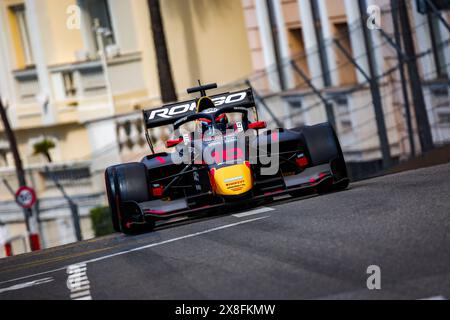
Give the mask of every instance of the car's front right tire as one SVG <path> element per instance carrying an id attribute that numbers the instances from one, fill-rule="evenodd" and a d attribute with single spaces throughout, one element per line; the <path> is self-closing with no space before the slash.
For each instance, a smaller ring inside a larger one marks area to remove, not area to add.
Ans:
<path id="1" fill-rule="evenodd" d="M 146 166 L 142 163 L 128 163 L 111 167 L 107 169 L 105 174 L 106 186 L 108 194 L 108 200 L 111 211 L 113 227 L 116 231 L 120 231 L 126 234 L 132 234 L 141 231 L 144 227 L 144 221 L 138 205 L 138 203 L 150 200 Z M 140 221 L 143 225 L 141 226 L 134 224 Z M 152 227 L 148 223 L 145 227 Z"/>
<path id="2" fill-rule="evenodd" d="M 116 204 L 116 199 L 117 195 L 116 191 L 115 174 L 115 166 L 106 169 L 105 174 L 105 184 L 107 197 L 110 210 L 111 218 L 113 229 L 117 232 L 121 232 L 118 208 Z"/>

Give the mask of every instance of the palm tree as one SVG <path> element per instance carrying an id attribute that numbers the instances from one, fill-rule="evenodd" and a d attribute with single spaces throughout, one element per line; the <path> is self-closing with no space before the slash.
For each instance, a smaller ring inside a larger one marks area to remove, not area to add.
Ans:
<path id="1" fill-rule="evenodd" d="M 162 100 L 164 103 L 176 101 L 177 97 L 173 80 L 171 66 L 166 41 L 159 0 L 148 0 L 148 5 L 150 13 L 152 31 L 157 61 L 157 65 L 159 76 L 159 80 Z"/>
<path id="2" fill-rule="evenodd" d="M 52 161 L 52 159 L 50 154 L 50 150 L 55 148 L 55 144 L 52 140 L 45 138 L 44 139 L 38 142 L 33 145 L 34 153 L 32 154 L 36 155 L 40 154 L 45 156 L 50 164 Z"/>

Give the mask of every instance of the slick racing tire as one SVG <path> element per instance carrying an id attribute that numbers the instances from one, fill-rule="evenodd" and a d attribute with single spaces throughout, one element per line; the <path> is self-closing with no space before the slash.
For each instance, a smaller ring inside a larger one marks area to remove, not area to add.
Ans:
<path id="1" fill-rule="evenodd" d="M 303 145 L 306 145 L 310 158 L 312 167 L 324 164 L 331 163 L 332 171 L 340 182 L 334 183 L 326 183 L 318 187 L 317 190 L 318 194 L 347 189 L 349 181 L 345 162 L 341 147 L 335 131 L 329 123 L 323 123 L 313 126 L 308 126 L 291 129 L 292 131 L 296 131 L 302 134 Z M 300 192 L 295 192 L 290 195 L 297 197 L 306 193 Z"/>
<path id="2" fill-rule="evenodd" d="M 116 192 L 115 181 L 116 177 L 115 172 L 115 167 L 108 167 L 105 172 L 105 181 L 107 197 L 111 214 L 111 218 L 112 224 L 114 231 L 119 232 L 121 231 L 120 227 L 119 214 L 116 202 L 117 193 Z"/>
<path id="3" fill-rule="evenodd" d="M 145 227 L 150 228 L 153 226 L 148 224 L 146 226 L 143 220 L 142 214 L 137 204 L 149 200 L 149 191 L 146 166 L 142 163 L 129 163 L 113 167 L 114 185 L 114 199 L 112 208 L 115 208 L 117 213 L 116 217 L 121 231 L 126 234 L 132 234 L 140 231 L 144 231 Z M 131 224 L 131 222 L 136 222 L 143 223 L 141 227 Z M 115 218 L 113 214 L 113 224 Z M 111 207 L 111 199 L 110 202 Z"/>
<path id="4" fill-rule="evenodd" d="M 339 143 L 337 139 L 333 129 L 329 123 L 323 123 L 314 126 L 304 127 L 301 131 L 308 151 L 312 162 L 312 166 L 316 166 L 324 164 L 329 163 L 333 158 L 342 157 L 342 153 L 340 149 Z"/>
<path id="5" fill-rule="evenodd" d="M 309 153 L 313 166 L 316 166 L 324 164 L 331 163 L 331 165 L 334 175 L 339 178 L 339 182 L 334 184 L 330 183 L 319 186 L 318 191 L 320 193 L 324 193 L 346 189 L 349 185 L 349 181 L 345 162 L 342 150 L 339 141 L 335 132 L 331 125 L 328 123 L 324 123 L 313 126 L 305 127 L 302 130 L 303 138 Z"/>

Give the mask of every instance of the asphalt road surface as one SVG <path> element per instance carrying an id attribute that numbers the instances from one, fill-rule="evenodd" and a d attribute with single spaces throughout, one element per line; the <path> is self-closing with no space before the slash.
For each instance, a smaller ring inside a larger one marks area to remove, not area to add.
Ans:
<path id="1" fill-rule="evenodd" d="M 174 223 L 155 232 L 133 236 L 118 234 L 33 253 L 0 260 L 0 300 L 15 299 L 343 299 L 450 299 L 450 164 L 381 177 L 352 184 L 347 191 L 299 199 L 283 199 L 264 207 L 213 217 Z M 368 290 L 367 285 L 367 268 L 372 265 L 379 266 L 381 274 L 381 290 Z"/>

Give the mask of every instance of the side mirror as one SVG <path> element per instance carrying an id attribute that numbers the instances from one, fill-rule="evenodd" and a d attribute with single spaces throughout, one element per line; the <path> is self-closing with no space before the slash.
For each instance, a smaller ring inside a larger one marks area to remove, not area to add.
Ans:
<path id="1" fill-rule="evenodd" d="M 182 138 L 178 138 L 180 139 L 168 140 L 166 142 L 166 146 L 167 148 L 171 148 L 174 147 L 183 142 L 183 139 Z"/>
<path id="2" fill-rule="evenodd" d="M 267 128 L 267 123 L 264 121 L 257 121 L 259 122 L 254 122 L 249 124 L 248 127 L 250 129 L 263 129 Z"/>

